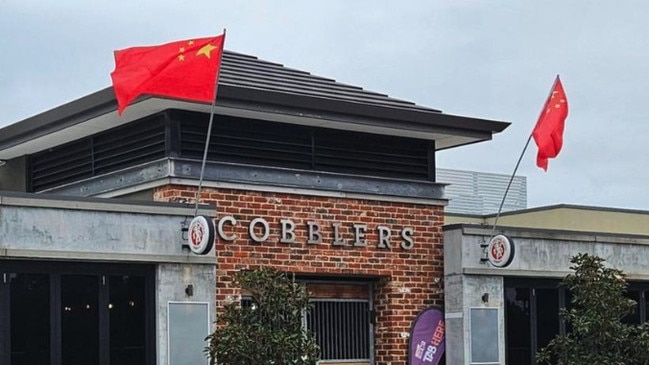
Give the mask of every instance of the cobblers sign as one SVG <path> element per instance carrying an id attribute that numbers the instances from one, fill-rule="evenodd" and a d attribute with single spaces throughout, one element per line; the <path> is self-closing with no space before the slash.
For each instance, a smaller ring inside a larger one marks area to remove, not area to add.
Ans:
<path id="1" fill-rule="evenodd" d="M 387 226 L 379 225 L 369 228 L 367 224 L 352 223 L 348 227 L 349 234 L 343 234 L 344 228 L 341 222 L 331 222 L 332 238 L 329 243 L 333 246 L 346 246 L 363 247 L 374 244 L 376 248 L 389 250 L 398 247 L 404 250 L 411 250 L 414 245 L 414 229 L 409 226 L 395 232 Z M 248 226 L 248 234 L 251 240 L 256 243 L 263 243 L 270 237 L 270 224 L 266 219 L 258 217 L 251 220 Z M 218 236 L 223 240 L 230 242 L 237 239 L 238 235 L 232 232 L 232 228 L 238 226 L 239 222 L 232 216 L 228 215 L 218 220 L 217 227 Z M 296 231 L 297 227 L 294 221 L 290 219 L 280 219 L 278 223 L 280 234 L 279 243 L 291 244 L 296 242 Z M 322 226 L 316 221 L 307 221 L 304 228 L 307 234 L 306 244 L 323 244 Z M 376 242 L 368 242 L 367 235 L 372 228 L 377 234 Z"/>

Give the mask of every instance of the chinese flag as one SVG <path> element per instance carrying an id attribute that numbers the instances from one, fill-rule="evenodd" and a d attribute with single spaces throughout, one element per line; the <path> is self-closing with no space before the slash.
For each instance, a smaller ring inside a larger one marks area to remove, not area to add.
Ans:
<path id="1" fill-rule="evenodd" d="M 563 144 L 563 136 L 565 120 L 568 115 L 568 101 L 559 76 L 557 76 L 550 95 L 545 104 L 540 116 L 532 133 L 535 142 L 538 147 L 537 162 L 537 166 L 547 171 L 548 163 L 548 158 L 555 158 L 559 153 Z"/>
<path id="2" fill-rule="evenodd" d="M 214 37 L 184 40 L 155 46 L 135 47 L 114 51 L 115 69 L 111 74 L 114 91 L 118 102 L 118 113 L 121 115 L 125 108 L 141 94 L 147 94 L 212 103 L 216 95 L 216 83 L 222 56 L 225 34 Z"/>

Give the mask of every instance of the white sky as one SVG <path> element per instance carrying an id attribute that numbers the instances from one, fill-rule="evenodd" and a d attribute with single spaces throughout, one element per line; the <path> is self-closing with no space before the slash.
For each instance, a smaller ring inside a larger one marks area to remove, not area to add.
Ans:
<path id="1" fill-rule="evenodd" d="M 645 142 L 649 132 L 644 110 L 649 104 L 649 0 L 559 0 L 533 1 L 511 0 L 426 0 L 416 1 L 346 0 L 242 1 L 232 0 L 176 1 L 0 0 L 0 127 L 15 122 L 109 86 L 113 65 L 112 50 L 219 34 L 227 27 L 226 48 L 376 91 L 455 114 L 512 122 L 511 126 L 492 141 L 438 153 L 438 167 L 510 174 L 534 125 L 556 74 L 560 74 L 569 100 L 570 114 L 566 123 L 564 148 L 558 158 L 550 161 L 547 174 L 535 166 L 536 146 L 531 144 L 517 174 L 527 176 L 529 207 L 561 203 L 649 210 L 649 154 Z"/>

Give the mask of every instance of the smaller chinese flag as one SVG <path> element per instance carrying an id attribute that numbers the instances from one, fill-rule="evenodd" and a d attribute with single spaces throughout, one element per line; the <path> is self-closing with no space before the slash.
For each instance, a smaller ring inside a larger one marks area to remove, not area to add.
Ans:
<path id="1" fill-rule="evenodd" d="M 555 158 L 561 150 L 563 143 L 563 137 L 565 120 L 568 115 L 568 101 L 559 76 L 557 76 L 550 95 L 546 102 L 534 129 L 532 135 L 538 148 L 537 161 L 537 166 L 547 171 L 549 158 Z"/>
<path id="2" fill-rule="evenodd" d="M 212 103 L 216 95 L 216 82 L 221 63 L 225 34 L 214 37 L 185 40 L 154 46 L 135 47 L 114 51 L 115 69 L 111 74 L 114 91 L 118 102 L 118 113 L 121 115 L 125 108 L 140 95 L 147 94 Z"/>

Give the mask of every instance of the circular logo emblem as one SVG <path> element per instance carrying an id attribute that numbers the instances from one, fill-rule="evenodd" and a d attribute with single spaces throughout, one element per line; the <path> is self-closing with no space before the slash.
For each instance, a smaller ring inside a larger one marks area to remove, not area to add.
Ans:
<path id="1" fill-rule="evenodd" d="M 500 267 L 505 267 L 509 265 L 512 261 L 514 256 L 515 247 L 513 241 L 508 237 L 502 234 L 499 234 L 492 237 L 487 248 L 487 256 L 488 260 L 493 266 Z"/>
<path id="2" fill-rule="evenodd" d="M 188 236 L 189 246 L 192 252 L 196 254 L 203 255 L 207 254 L 212 249 L 214 242 L 214 230 L 215 232 L 213 221 L 209 217 L 201 216 L 195 216 L 190 223 L 188 230 Z"/>

